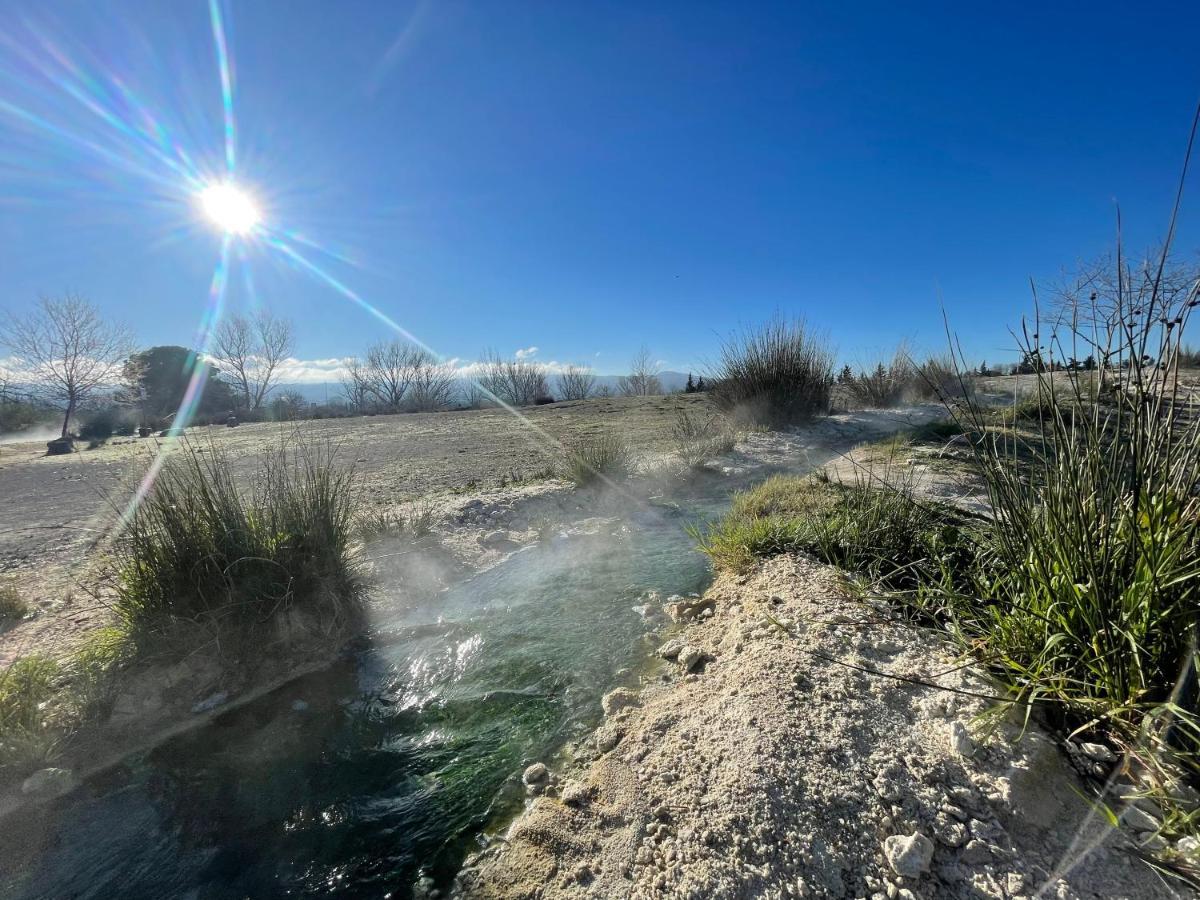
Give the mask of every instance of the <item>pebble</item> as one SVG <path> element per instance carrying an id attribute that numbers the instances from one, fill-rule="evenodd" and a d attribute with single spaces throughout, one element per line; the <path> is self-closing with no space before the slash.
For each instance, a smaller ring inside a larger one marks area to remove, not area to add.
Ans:
<path id="1" fill-rule="evenodd" d="M 1102 744 L 1089 742 L 1085 742 L 1078 745 L 1080 751 L 1089 758 L 1097 762 L 1109 764 L 1115 762 L 1117 758 L 1111 749 Z"/>
<path id="2" fill-rule="evenodd" d="M 192 713 L 197 714 L 207 712 L 225 703 L 228 699 L 228 692 L 222 691 L 213 694 L 193 705 L 191 709 Z"/>
<path id="3" fill-rule="evenodd" d="M 975 751 L 975 743 L 965 725 L 960 721 L 954 721 L 950 726 L 949 742 L 951 750 L 959 756 L 970 757 Z"/>
<path id="4" fill-rule="evenodd" d="M 1157 819 L 1138 807 L 1130 804 L 1122 814 L 1122 821 L 1133 830 L 1139 832 L 1156 832 L 1161 825 Z"/>

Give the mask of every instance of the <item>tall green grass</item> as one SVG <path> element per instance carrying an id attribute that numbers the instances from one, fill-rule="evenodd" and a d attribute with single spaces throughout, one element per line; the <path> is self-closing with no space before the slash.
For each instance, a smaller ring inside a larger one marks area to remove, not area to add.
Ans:
<path id="1" fill-rule="evenodd" d="M 923 580 L 935 580 L 944 562 L 953 557 L 969 561 L 973 545 L 964 535 L 965 517 L 941 506 L 917 503 L 907 474 L 885 471 L 877 473 L 863 472 L 846 484 L 810 477 L 776 475 L 751 490 L 735 495 L 729 513 L 716 523 L 691 529 L 692 537 L 719 569 L 746 572 L 760 558 L 786 552 L 804 552 L 822 561 L 869 577 L 874 582 L 892 589 L 914 587 Z"/>
<path id="2" fill-rule="evenodd" d="M 30 612 L 29 606 L 15 585 L 8 583 L 0 583 L 0 630 L 10 627 L 25 618 Z"/>
<path id="3" fill-rule="evenodd" d="M 1011 429 L 986 429 L 991 412 L 971 401 L 954 410 L 964 426 L 986 435 L 973 445 L 996 516 L 986 548 L 987 562 L 969 592 L 942 597 L 961 629 L 981 641 L 1018 700 L 1052 700 L 1076 726 L 1103 732 L 1128 746 L 1152 750 L 1164 739 L 1200 750 L 1200 724 L 1194 675 L 1200 599 L 1200 421 L 1174 375 L 1146 360 L 1169 360 L 1175 353 L 1195 295 L 1180 307 L 1162 308 L 1153 270 L 1121 273 L 1117 315 L 1098 340 L 1088 331 L 1088 348 L 1110 364 L 1096 373 L 1038 372 L 1031 399 L 1020 404 L 1012 418 L 1032 433 L 1021 438 Z M 1077 327 L 1048 334 L 1051 347 L 1082 338 Z M 1029 349 L 1048 337 L 1031 335 Z"/>
<path id="4" fill-rule="evenodd" d="M 251 487 L 243 489 L 236 481 L 229 460 L 210 446 L 205 453 L 187 452 L 166 464 L 148 496 L 137 508 L 115 549 L 117 612 L 126 630 L 139 644 L 165 634 L 184 622 L 208 627 L 245 629 L 264 622 L 285 609 L 301 607 L 335 623 L 355 600 L 358 586 L 349 550 L 353 529 L 350 473 L 334 469 L 328 455 L 303 449 L 282 449 L 267 455 L 259 465 Z"/>
<path id="5" fill-rule="evenodd" d="M 0 673 L 0 782 L 25 774 L 29 769 L 49 756 L 55 744 L 56 736 L 48 714 L 48 703 L 55 695 L 62 676 L 62 669 L 53 659 L 41 654 L 30 654 L 12 663 Z"/>

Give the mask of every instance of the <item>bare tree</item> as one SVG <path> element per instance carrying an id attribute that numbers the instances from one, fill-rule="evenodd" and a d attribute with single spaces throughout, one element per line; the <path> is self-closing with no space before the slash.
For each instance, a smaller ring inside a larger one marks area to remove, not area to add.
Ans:
<path id="1" fill-rule="evenodd" d="M 479 363 L 480 371 L 476 381 L 481 387 L 504 403 L 513 406 L 527 406 L 548 395 L 547 369 L 543 364 L 524 359 L 504 360 L 493 351 L 487 351 Z"/>
<path id="2" fill-rule="evenodd" d="M 590 368 L 568 364 L 557 377 L 557 386 L 558 400 L 580 400 L 588 398 L 594 392 L 596 380 Z"/>
<path id="3" fill-rule="evenodd" d="M 345 361 L 346 372 L 340 379 L 341 391 L 351 409 L 361 411 L 365 408 L 371 393 L 367 375 L 367 369 L 360 359 L 356 357 L 351 357 Z"/>
<path id="4" fill-rule="evenodd" d="M 396 340 L 377 343 L 368 348 L 365 369 L 366 381 L 370 392 L 382 406 L 391 411 L 397 411 L 401 408 L 418 366 L 435 361 L 428 352 L 411 344 Z"/>
<path id="5" fill-rule="evenodd" d="M 276 418 L 282 421 L 292 421 L 300 418 L 309 404 L 298 390 L 290 389 L 280 393 L 272 403 Z"/>
<path id="6" fill-rule="evenodd" d="M 61 437 L 67 438 L 71 418 L 79 406 L 100 387 L 117 382 L 124 359 L 134 348 L 133 334 L 125 327 L 104 322 L 95 306 L 80 296 L 68 295 L 61 298 L 41 298 L 36 309 L 26 316 L 6 315 L 0 341 L 8 346 L 20 360 L 24 370 L 21 375 L 32 384 L 40 398 L 64 409 Z"/>
<path id="7" fill-rule="evenodd" d="M 293 344 L 293 333 L 290 321 L 263 310 L 252 316 L 233 315 L 222 320 L 215 334 L 212 355 L 227 373 L 233 387 L 240 395 L 245 409 L 257 410 L 275 385 L 280 365 L 291 355 Z"/>
<path id="8" fill-rule="evenodd" d="M 442 410 L 449 406 L 454 398 L 456 383 L 454 370 L 450 365 L 438 363 L 431 357 L 419 361 L 415 368 L 409 393 L 408 408 L 418 412 L 426 412 Z"/>
<path id="9" fill-rule="evenodd" d="M 631 371 L 629 375 L 620 377 L 618 383 L 619 392 L 625 396 L 645 396 L 658 395 L 663 393 L 661 382 L 658 376 L 661 370 L 659 363 L 655 361 L 647 348 L 643 346 L 634 357 L 631 363 Z"/>

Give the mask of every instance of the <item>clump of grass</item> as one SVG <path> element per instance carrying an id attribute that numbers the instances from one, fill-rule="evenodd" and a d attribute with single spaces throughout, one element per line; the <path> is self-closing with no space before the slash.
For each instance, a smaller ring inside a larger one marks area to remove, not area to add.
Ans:
<path id="1" fill-rule="evenodd" d="M 996 515 L 988 539 L 966 585 L 930 584 L 917 592 L 921 603 L 939 605 L 942 613 L 1006 686 L 1015 703 L 1042 703 L 1063 728 L 1104 737 L 1125 748 L 1154 779 L 1166 784 L 1181 769 L 1193 783 L 1200 781 L 1200 698 L 1196 677 L 1200 616 L 1200 417 L 1176 370 L 1156 363 L 1178 358 L 1190 311 L 1200 303 L 1195 287 L 1177 297 L 1162 289 L 1167 251 L 1158 263 L 1136 271 L 1119 263 L 1113 296 L 1076 304 L 1064 325 L 1023 335 L 1025 358 L 1093 356 L 1105 362 L 1096 372 L 1034 371 L 1035 390 L 1004 418 L 1011 426 L 987 429 L 991 412 L 969 399 L 954 412 L 964 427 L 983 435 L 972 444 Z M 1160 790 L 1155 796 L 1172 823 L 1196 819 Z"/>
<path id="2" fill-rule="evenodd" d="M 355 526 L 359 538 L 365 542 L 369 542 L 385 538 L 406 537 L 423 537 L 432 533 L 437 522 L 437 505 L 430 499 L 423 498 L 411 502 L 400 508 L 371 510 L 356 517 Z"/>
<path id="3" fill-rule="evenodd" d="M 11 663 L 0 675 L 0 772 L 7 778 L 24 774 L 31 767 L 49 756 L 56 741 L 56 735 L 47 714 L 47 704 L 55 696 L 63 673 L 61 667 L 51 658 L 41 654 L 30 654 Z"/>
<path id="4" fill-rule="evenodd" d="M 357 596 L 357 582 L 349 548 L 353 528 L 350 473 L 335 471 L 326 455 L 284 448 L 264 458 L 252 488 L 240 490 L 227 459 L 211 447 L 206 454 L 187 453 L 166 464 L 148 497 L 138 506 L 115 550 L 116 612 L 137 644 L 164 635 L 182 623 L 243 630 L 294 606 L 319 614 L 323 621 L 336 622 Z"/>
<path id="5" fill-rule="evenodd" d="M 710 397 L 733 421 L 779 427 L 804 422 L 828 412 L 833 381 L 833 355 L 822 337 L 810 331 L 801 320 L 789 322 L 777 317 L 759 328 L 730 338 L 723 345 L 717 370 L 711 378 Z"/>
<path id="6" fill-rule="evenodd" d="M 611 479 L 626 476 L 633 470 L 634 462 L 632 451 L 618 434 L 611 432 L 603 432 L 580 440 L 568 449 L 565 476 L 579 486 L 584 486 L 601 479 Z"/>
<path id="7" fill-rule="evenodd" d="M 1136 353 L 1138 361 L 1124 371 L 1100 371 L 1102 403 L 1081 379 L 1039 371 L 1035 391 L 1017 405 L 1010 417 L 1035 431 L 1019 460 L 1016 440 L 1007 432 L 993 430 L 976 448 L 996 515 L 990 551 L 995 563 L 972 593 L 994 599 L 982 608 L 963 595 L 950 598 L 954 614 L 1000 658 L 1016 697 L 1054 699 L 1078 721 L 1094 719 L 1125 742 L 1143 735 L 1146 717 L 1173 716 L 1172 731 L 1200 751 L 1200 732 L 1194 684 L 1178 680 L 1194 663 L 1197 629 L 1196 609 L 1200 562 L 1200 421 L 1186 415 L 1186 402 L 1176 389 L 1163 390 L 1149 365 L 1141 369 L 1150 330 L 1143 324 L 1116 331 L 1117 352 Z M 969 403 L 960 415 L 968 425 L 982 427 L 988 411 Z"/>
<path id="8" fill-rule="evenodd" d="M 10 583 L 0 584 L 0 630 L 10 627 L 29 615 L 30 608 L 15 585 Z"/>
<path id="9" fill-rule="evenodd" d="M 804 552 L 826 562 L 865 575 L 892 588 L 915 586 L 921 574 L 932 575 L 949 555 L 971 556 L 971 544 L 961 530 L 962 519 L 945 508 L 916 503 L 908 479 L 886 472 L 880 476 L 865 472 L 846 485 L 809 477 L 775 476 L 750 491 L 736 495 L 728 514 L 717 523 L 690 531 L 702 550 L 711 557 L 717 568 L 739 572 L 747 571 L 760 558 L 787 552 Z"/>
<path id="10" fill-rule="evenodd" d="M 737 436 L 720 417 L 713 415 L 702 417 L 698 414 L 694 415 L 686 410 L 678 410 L 672 429 L 672 436 L 679 456 L 688 468 L 696 468 L 702 465 L 713 456 L 730 452 L 736 444 Z"/>

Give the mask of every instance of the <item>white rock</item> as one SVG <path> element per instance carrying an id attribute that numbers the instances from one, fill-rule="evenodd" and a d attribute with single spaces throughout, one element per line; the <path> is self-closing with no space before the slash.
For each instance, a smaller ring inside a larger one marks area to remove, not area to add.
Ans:
<path id="1" fill-rule="evenodd" d="M 640 698 L 636 692 L 627 688 L 617 688 L 602 697 L 601 705 L 605 715 L 612 715 L 625 708 L 640 705 Z"/>
<path id="2" fill-rule="evenodd" d="M 915 878 L 929 870 L 934 848 L 932 841 L 920 832 L 915 832 L 911 835 L 892 835 L 885 839 L 883 847 L 885 857 L 893 870 L 902 877 Z"/>
<path id="3" fill-rule="evenodd" d="M 21 788 L 23 795 L 35 795 L 51 798 L 61 796 L 73 790 L 78 783 L 71 769 L 52 767 L 48 767 L 35 772 L 25 779 Z"/>
<path id="4" fill-rule="evenodd" d="M 684 643 L 678 639 L 670 639 L 660 647 L 657 654 L 660 658 L 668 660 L 675 659 L 685 647 Z"/>
<path id="5" fill-rule="evenodd" d="M 678 653 L 678 663 L 684 672 L 689 672 L 699 664 L 704 659 L 705 655 L 703 651 L 693 646 L 686 646 Z"/>
<path id="6" fill-rule="evenodd" d="M 1136 806 L 1128 806 L 1122 814 L 1122 821 L 1129 827 L 1138 832 L 1157 832 L 1160 826 L 1160 822 L 1148 813 Z"/>
<path id="7" fill-rule="evenodd" d="M 1176 851 L 1182 856 L 1192 861 L 1200 861 L 1200 838 L 1190 836 L 1186 836 L 1177 841 L 1175 845 Z"/>
<path id="8" fill-rule="evenodd" d="M 1079 750 L 1089 758 L 1095 761 L 1103 763 L 1111 763 L 1115 762 L 1117 758 L 1111 749 L 1104 745 L 1097 743 L 1085 742 L 1079 744 Z"/>
<path id="9" fill-rule="evenodd" d="M 522 777 L 522 781 L 527 787 L 540 784 L 543 784 L 549 780 L 549 771 L 545 764 L 539 762 L 531 765 L 524 770 Z"/>
<path id="10" fill-rule="evenodd" d="M 949 742 L 951 750 L 959 756 L 972 756 L 975 750 L 975 743 L 965 725 L 960 721 L 954 721 L 950 726 Z"/>
<path id="11" fill-rule="evenodd" d="M 224 704 L 229 698 L 228 692 L 224 691 L 219 691 L 194 704 L 190 710 L 195 714 L 201 714 L 212 710 Z"/>

